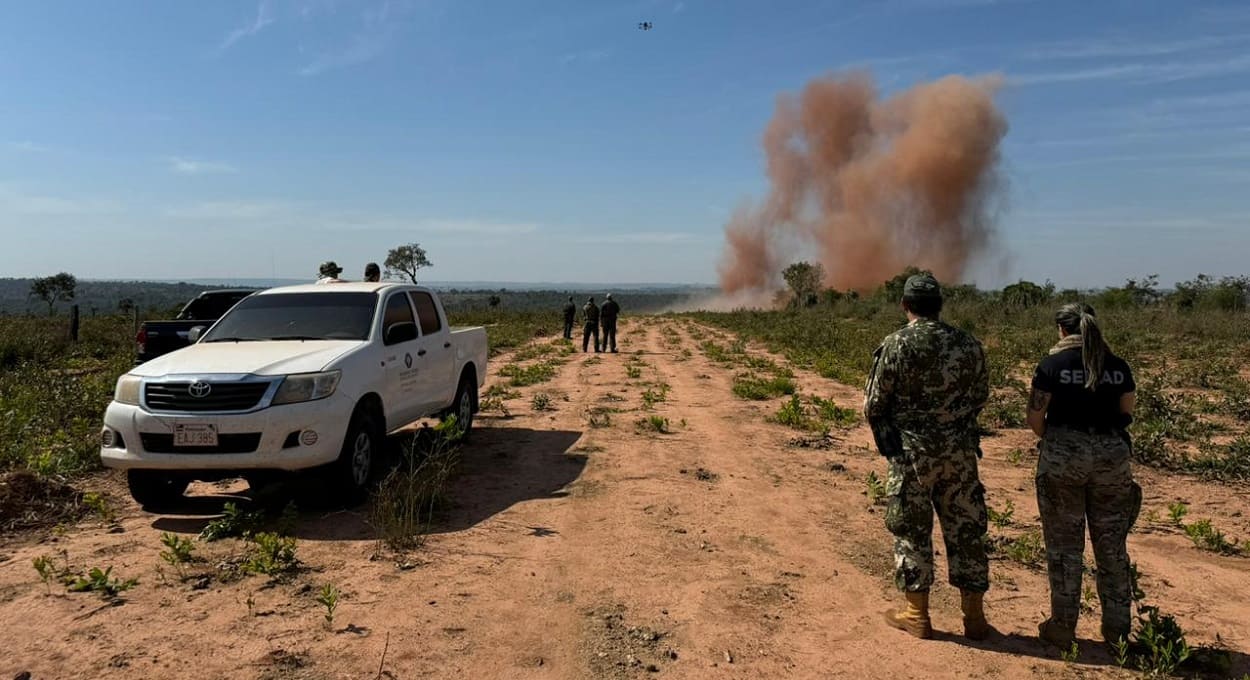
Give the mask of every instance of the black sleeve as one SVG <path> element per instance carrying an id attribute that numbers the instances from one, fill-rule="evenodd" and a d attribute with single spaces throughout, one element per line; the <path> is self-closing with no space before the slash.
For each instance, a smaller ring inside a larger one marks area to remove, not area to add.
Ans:
<path id="1" fill-rule="evenodd" d="M 1124 368 L 1126 378 L 1123 384 L 1123 392 L 1124 394 L 1135 392 L 1137 387 L 1135 381 L 1131 367 L 1125 361 Z"/>
<path id="2" fill-rule="evenodd" d="M 1044 359 L 1036 368 L 1032 382 L 1032 387 L 1037 390 L 1051 394 L 1056 391 L 1056 381 L 1052 369 Z"/>

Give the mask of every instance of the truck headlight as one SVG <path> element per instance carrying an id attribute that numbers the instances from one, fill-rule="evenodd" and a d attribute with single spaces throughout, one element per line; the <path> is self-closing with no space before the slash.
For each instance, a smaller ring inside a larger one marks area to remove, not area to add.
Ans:
<path id="1" fill-rule="evenodd" d="M 326 372 L 290 375 L 285 377 L 278 389 L 272 401 L 274 405 L 305 402 L 325 398 L 334 393 L 341 376 L 341 371 L 336 370 Z"/>
<path id="2" fill-rule="evenodd" d="M 124 404 L 133 405 L 139 405 L 140 401 L 142 380 L 138 376 L 128 375 L 120 376 L 115 387 L 114 401 Z"/>

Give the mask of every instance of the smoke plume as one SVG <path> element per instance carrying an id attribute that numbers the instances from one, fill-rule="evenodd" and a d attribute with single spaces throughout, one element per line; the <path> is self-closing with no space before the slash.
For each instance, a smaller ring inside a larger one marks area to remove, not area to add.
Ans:
<path id="1" fill-rule="evenodd" d="M 795 261 L 813 257 L 823 265 L 826 286 L 842 289 L 872 289 L 912 264 L 932 271 L 943 282 L 959 281 L 972 258 L 990 248 L 994 235 L 993 200 L 1000 184 L 997 176 L 998 146 L 1008 126 L 993 102 L 998 80 L 951 76 L 921 85 L 881 101 L 867 74 L 852 74 L 811 81 L 798 97 L 782 95 L 762 139 L 771 191 L 762 203 L 741 207 L 726 226 L 726 249 L 719 269 L 721 288 L 727 295 L 778 289 L 782 268 Z"/>

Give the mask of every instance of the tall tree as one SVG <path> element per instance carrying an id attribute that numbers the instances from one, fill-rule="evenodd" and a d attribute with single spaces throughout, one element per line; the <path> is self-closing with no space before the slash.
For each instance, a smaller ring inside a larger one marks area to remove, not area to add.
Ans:
<path id="1" fill-rule="evenodd" d="M 822 284 L 824 274 L 822 265 L 805 262 L 797 262 L 786 267 L 782 273 L 783 277 L 793 294 L 793 303 L 797 306 L 809 306 L 818 301 L 818 293 Z"/>
<path id="2" fill-rule="evenodd" d="M 412 243 L 399 246 L 389 251 L 384 264 L 386 276 L 390 277 L 407 276 L 413 284 L 417 284 L 417 273 L 419 269 L 432 266 L 428 258 L 425 250 L 416 243 Z"/>
<path id="3" fill-rule="evenodd" d="M 48 305 L 49 316 L 53 315 L 55 303 L 62 301 L 72 301 L 75 297 L 77 282 L 74 276 L 66 272 L 62 272 L 52 276 L 34 279 L 31 286 L 30 295 L 39 298 Z"/>

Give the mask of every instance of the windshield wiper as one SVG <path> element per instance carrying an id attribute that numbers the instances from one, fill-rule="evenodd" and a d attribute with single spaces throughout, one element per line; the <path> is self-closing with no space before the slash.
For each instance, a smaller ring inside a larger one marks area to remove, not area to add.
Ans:
<path id="1" fill-rule="evenodd" d="M 303 341 L 310 340 L 322 340 L 325 338 L 318 336 L 296 335 L 284 335 L 280 336 L 273 336 L 266 339 L 272 341 L 295 340 L 299 340 Z"/>

